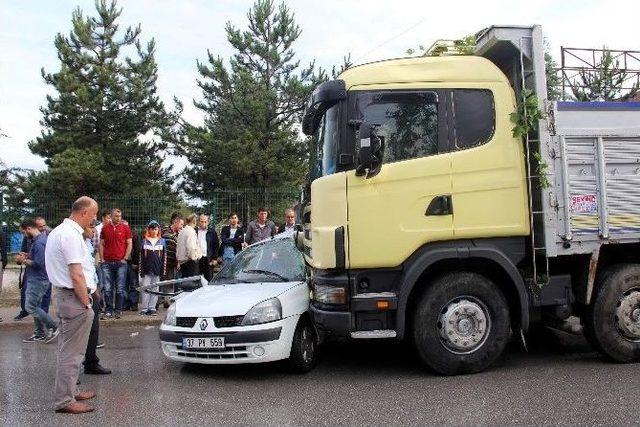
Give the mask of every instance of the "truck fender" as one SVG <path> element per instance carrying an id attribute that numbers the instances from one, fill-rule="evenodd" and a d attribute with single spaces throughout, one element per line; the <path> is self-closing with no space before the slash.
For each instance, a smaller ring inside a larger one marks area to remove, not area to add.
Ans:
<path id="1" fill-rule="evenodd" d="M 404 338 L 406 313 L 408 299 L 423 273 L 431 266 L 440 261 L 447 260 L 471 258 L 490 260 L 498 264 L 509 277 L 518 297 L 520 316 L 518 325 L 521 331 L 527 331 L 529 324 L 529 296 L 524 282 L 515 264 L 498 248 L 489 246 L 475 246 L 471 242 L 467 245 L 442 247 L 425 247 L 413 256 L 403 275 L 399 295 L 396 325 L 396 330 L 399 338 Z"/>

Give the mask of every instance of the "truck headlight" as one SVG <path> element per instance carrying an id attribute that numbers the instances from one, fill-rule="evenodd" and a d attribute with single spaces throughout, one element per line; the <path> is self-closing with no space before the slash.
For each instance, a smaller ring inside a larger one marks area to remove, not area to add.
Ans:
<path id="1" fill-rule="evenodd" d="M 282 318 L 282 310 L 280 301 L 276 298 L 272 298 L 255 305 L 245 315 L 241 324 L 243 326 L 267 323 L 279 320 Z"/>
<path id="2" fill-rule="evenodd" d="M 176 303 L 172 303 L 174 304 L 171 304 L 166 313 L 166 318 L 165 316 L 164 324 L 171 326 L 176 326 Z"/>
<path id="3" fill-rule="evenodd" d="M 346 289 L 343 287 L 338 287 L 319 284 L 315 283 L 313 287 L 313 297 L 312 299 L 320 303 L 325 304 L 343 305 L 346 304 Z"/>

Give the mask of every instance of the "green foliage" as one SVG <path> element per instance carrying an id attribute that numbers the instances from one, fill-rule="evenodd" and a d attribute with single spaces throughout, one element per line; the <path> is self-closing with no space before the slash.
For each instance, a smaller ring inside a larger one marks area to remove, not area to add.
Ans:
<path id="1" fill-rule="evenodd" d="M 292 186 L 301 184 L 307 171 L 308 148 L 298 131 L 298 124 L 305 107 L 305 102 L 313 87 L 324 77 L 314 74 L 314 63 L 304 68 L 296 58 L 293 45 L 302 32 L 289 9 L 282 3 L 277 9 L 271 0 L 258 0 L 248 13 L 249 27 L 242 31 L 229 22 L 226 27 L 227 39 L 236 52 L 227 62 L 209 51 L 206 62 L 198 61 L 199 86 L 202 91 L 202 100 L 194 101 L 195 106 L 205 114 L 204 126 L 197 126 L 187 123 L 174 135 L 176 152 L 187 156 L 191 162 L 185 172 L 183 188 L 188 194 L 204 198 L 217 188 Z"/>
<path id="2" fill-rule="evenodd" d="M 122 12 L 115 1 L 98 0 L 95 4 L 97 17 L 85 16 L 79 8 L 72 13 L 72 30 L 68 36 L 58 33 L 54 42 L 60 61 L 60 69 L 54 73 L 41 72 L 45 82 L 54 89 L 55 94 L 46 98 L 46 106 L 41 108 L 43 133 L 28 144 L 32 152 L 45 158 L 49 170 L 34 174 L 27 184 L 26 191 L 34 193 L 57 194 L 70 200 L 81 194 L 164 194 L 170 192 L 169 171 L 161 167 L 167 145 L 160 137 L 176 118 L 168 113 L 156 93 L 157 70 L 154 39 L 143 45 L 139 39 L 141 26 L 120 31 L 117 22 Z M 125 55 L 126 51 L 134 54 L 134 58 Z"/>
<path id="3" fill-rule="evenodd" d="M 463 38 L 450 41 L 440 41 L 435 43 L 431 49 L 427 51 L 424 45 L 419 45 L 417 49 L 412 48 L 406 49 L 406 54 L 410 56 L 416 54 L 419 56 L 433 56 L 456 55 L 473 55 L 475 50 L 476 42 L 475 34 L 464 36 Z"/>
<path id="4" fill-rule="evenodd" d="M 513 136 L 517 138 L 523 138 L 531 132 L 537 130 L 538 121 L 544 117 L 544 116 L 538 105 L 538 99 L 535 93 L 528 89 L 523 90 L 523 97 L 524 101 L 521 100 L 518 104 L 517 111 L 510 114 L 510 118 L 514 125 L 513 132 Z"/>
<path id="5" fill-rule="evenodd" d="M 545 52 L 544 56 L 545 60 L 545 71 L 547 90 L 547 99 L 552 100 L 558 100 L 562 98 L 561 78 L 558 74 L 558 65 L 551 55 L 548 50 L 548 44 L 545 43 Z"/>
<path id="6" fill-rule="evenodd" d="M 577 101 L 618 101 L 626 99 L 635 95 L 640 89 L 640 82 L 636 82 L 627 90 L 624 89 L 625 82 L 629 80 L 631 76 L 623 69 L 620 68 L 619 60 L 615 59 L 611 51 L 603 47 L 603 53 L 601 58 L 595 68 L 598 70 L 583 70 L 579 72 L 579 78 L 575 85 L 572 85 L 571 90 L 573 95 Z"/>
<path id="7" fill-rule="evenodd" d="M 543 159 L 539 152 L 534 152 L 533 157 L 536 162 L 535 173 L 538 177 L 538 180 L 540 188 L 543 189 L 551 187 L 551 184 L 548 178 L 548 174 L 549 166 Z"/>

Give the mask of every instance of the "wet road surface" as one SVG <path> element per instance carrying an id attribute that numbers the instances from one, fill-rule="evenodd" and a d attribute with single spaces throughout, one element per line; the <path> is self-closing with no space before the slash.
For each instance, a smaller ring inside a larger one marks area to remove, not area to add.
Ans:
<path id="1" fill-rule="evenodd" d="M 632 425 L 640 422 L 640 365 L 618 365 L 605 362 L 578 337 L 563 335 L 560 345 L 554 338 L 526 354 L 513 345 L 491 370 L 477 375 L 457 377 L 438 377 L 422 368 L 408 347 L 394 343 L 332 343 L 323 348 L 319 366 L 307 375 L 290 375 L 277 364 L 216 367 L 180 364 L 167 361 L 160 352 L 156 327 L 113 327 L 102 330 L 107 347 L 98 351 L 104 365 L 114 370 L 111 376 L 81 376 L 81 388 L 96 391 L 99 397 L 92 402 L 96 407 L 95 413 L 83 415 L 54 414 L 52 408 L 55 356 L 55 345 L 22 344 L 23 330 L 0 330 L 0 423 L 7 426 L 102 425 L 378 425 L 390 424 L 453 425 Z"/>

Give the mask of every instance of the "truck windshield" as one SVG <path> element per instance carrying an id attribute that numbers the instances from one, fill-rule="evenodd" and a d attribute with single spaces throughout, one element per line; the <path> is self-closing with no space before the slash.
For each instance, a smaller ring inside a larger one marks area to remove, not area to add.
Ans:
<path id="1" fill-rule="evenodd" d="M 339 104 L 336 104 L 327 110 L 321 121 L 315 136 L 318 149 L 318 164 L 315 176 L 323 176 L 335 173 L 336 169 L 337 156 L 339 132 L 338 119 L 339 121 Z"/>

